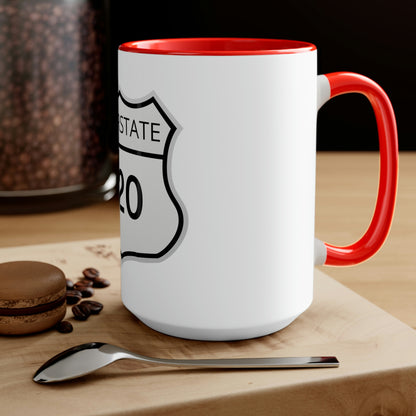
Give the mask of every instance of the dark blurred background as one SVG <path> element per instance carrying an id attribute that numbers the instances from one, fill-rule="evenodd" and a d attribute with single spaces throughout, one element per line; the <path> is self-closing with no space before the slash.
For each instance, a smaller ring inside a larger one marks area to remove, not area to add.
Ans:
<path id="1" fill-rule="evenodd" d="M 208 0 L 188 2 L 145 2 L 120 0 L 110 2 L 111 43 L 110 56 L 111 61 L 110 73 L 114 107 L 113 115 L 117 113 L 115 93 L 117 89 L 117 49 L 119 44 L 127 41 L 156 38 L 189 37 L 252 37 L 283 38 L 313 42 L 318 48 L 318 72 L 351 71 L 366 75 L 381 85 L 391 99 L 397 118 L 400 150 L 416 150 L 413 129 L 414 94 L 416 90 L 416 31 L 415 27 L 416 5 L 415 0 L 382 1 L 354 0 L 346 2 L 335 2 L 331 0 L 266 1 L 260 0 L 250 2 L 219 0 Z M 366 98 L 358 94 L 350 94 L 333 99 L 318 112 L 317 150 L 378 150 L 378 144 L 376 124 L 371 107 Z"/>

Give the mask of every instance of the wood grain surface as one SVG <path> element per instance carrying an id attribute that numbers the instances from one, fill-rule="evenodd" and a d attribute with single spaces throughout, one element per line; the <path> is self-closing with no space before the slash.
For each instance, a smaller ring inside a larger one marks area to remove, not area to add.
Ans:
<path id="1" fill-rule="evenodd" d="M 416 345 L 416 332 L 401 322 L 321 272 L 317 270 L 315 277 L 315 295 L 313 305 L 292 324 L 282 331 L 256 339 L 234 342 L 204 342 L 185 340 L 160 334 L 145 326 L 125 309 L 120 300 L 119 243 L 118 238 L 41 245 L 0 248 L 0 261 L 26 259 L 47 261 L 61 268 L 69 278 L 76 280 L 85 267 L 97 267 L 112 285 L 105 289 L 97 289 L 94 299 L 103 303 L 104 308 L 100 315 L 92 316 L 85 322 L 74 321 L 68 307 L 67 318 L 74 323 L 74 332 L 63 335 L 53 330 L 30 336 L 0 337 L 0 414 L 11 416 L 32 415 L 206 415 L 348 415 L 413 415 L 416 408 L 416 363 L 413 356 Z M 313 355 L 336 355 L 341 362 L 340 368 L 288 370 L 200 370 L 170 368 L 127 361 L 119 362 L 81 379 L 54 385 L 37 385 L 31 379 L 36 369 L 53 355 L 68 347 L 90 341 L 110 342 L 143 354 L 161 357 L 194 358 Z"/>

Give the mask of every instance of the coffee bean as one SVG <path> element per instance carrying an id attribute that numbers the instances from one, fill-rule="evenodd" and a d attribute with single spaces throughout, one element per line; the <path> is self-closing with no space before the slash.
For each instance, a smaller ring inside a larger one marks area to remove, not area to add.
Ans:
<path id="1" fill-rule="evenodd" d="M 74 284 L 74 288 L 80 290 L 81 288 L 88 287 L 92 287 L 93 285 L 93 281 L 91 280 L 85 279 L 81 279 Z"/>
<path id="2" fill-rule="evenodd" d="M 93 296 L 94 294 L 94 289 L 91 287 L 84 287 L 77 289 L 81 292 L 82 298 L 88 298 Z"/>
<path id="3" fill-rule="evenodd" d="M 67 290 L 70 290 L 74 288 L 74 284 L 72 280 L 67 278 L 66 281 L 66 286 Z"/>
<path id="4" fill-rule="evenodd" d="M 73 327 L 71 323 L 68 321 L 61 321 L 54 327 L 61 333 L 69 333 L 73 331 Z"/>
<path id="5" fill-rule="evenodd" d="M 102 305 L 100 302 L 88 300 L 87 301 L 83 301 L 79 304 L 82 305 L 86 305 L 89 309 L 92 315 L 93 314 L 98 314 L 102 311 L 103 307 L 103 303 Z"/>
<path id="6" fill-rule="evenodd" d="M 68 305 L 73 305 L 79 302 L 82 298 L 83 297 L 81 292 L 78 290 L 67 290 L 66 293 L 66 300 Z"/>
<path id="7" fill-rule="evenodd" d="M 93 282 L 93 287 L 96 288 L 104 288 L 108 287 L 111 284 L 109 280 L 104 278 L 96 278 Z"/>
<path id="8" fill-rule="evenodd" d="M 100 272 L 96 269 L 91 267 L 83 270 L 83 274 L 86 279 L 94 280 L 100 276 Z"/>
<path id="9" fill-rule="evenodd" d="M 87 320 L 91 313 L 91 312 L 88 306 L 79 304 L 72 307 L 72 311 L 75 319 L 80 321 L 84 321 Z"/>

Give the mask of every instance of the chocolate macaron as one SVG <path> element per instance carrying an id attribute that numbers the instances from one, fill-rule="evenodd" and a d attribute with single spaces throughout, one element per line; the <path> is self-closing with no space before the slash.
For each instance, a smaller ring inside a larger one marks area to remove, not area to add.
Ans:
<path id="1" fill-rule="evenodd" d="M 56 266 L 46 263 L 34 261 L 15 261 L 13 262 L 0 263 L 0 334 L 17 335 L 39 332 L 48 329 L 63 319 L 66 312 L 66 281 L 64 273 Z"/>

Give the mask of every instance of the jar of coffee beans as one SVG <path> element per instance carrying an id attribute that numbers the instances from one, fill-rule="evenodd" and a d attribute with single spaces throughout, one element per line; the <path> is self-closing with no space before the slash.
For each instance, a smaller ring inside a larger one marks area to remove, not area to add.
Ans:
<path id="1" fill-rule="evenodd" d="M 106 0 L 0 0 L 0 213 L 28 213 L 69 208 L 91 202 L 110 199 L 115 193 L 116 180 L 112 167 L 108 142 L 107 91 L 107 45 Z"/>

